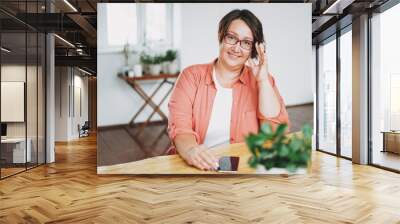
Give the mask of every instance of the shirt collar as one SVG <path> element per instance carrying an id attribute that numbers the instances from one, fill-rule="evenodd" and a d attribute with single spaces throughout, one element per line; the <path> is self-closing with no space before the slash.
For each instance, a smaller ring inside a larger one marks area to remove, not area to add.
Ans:
<path id="1" fill-rule="evenodd" d="M 206 79 L 206 84 L 209 85 L 213 84 L 214 82 L 213 78 L 212 77 L 213 67 L 215 63 L 218 59 L 219 58 L 216 58 L 210 63 L 208 65 Z M 250 70 L 249 70 L 248 66 L 245 65 L 240 76 L 239 80 L 242 84 L 246 85 L 248 82 L 249 77 L 247 76 L 250 74 L 248 74 Z"/>

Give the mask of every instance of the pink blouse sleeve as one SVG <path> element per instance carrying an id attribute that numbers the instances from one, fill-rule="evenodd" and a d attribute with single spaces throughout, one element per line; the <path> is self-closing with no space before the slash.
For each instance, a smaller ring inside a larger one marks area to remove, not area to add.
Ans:
<path id="1" fill-rule="evenodd" d="M 182 72 L 176 82 L 168 104 L 169 111 L 168 128 L 168 133 L 172 143 L 178 134 L 191 134 L 195 136 L 197 142 L 199 142 L 199 135 L 194 130 L 192 113 L 193 115 L 193 104 L 197 87 L 194 77 L 189 68 L 182 71 Z"/>
<path id="2" fill-rule="evenodd" d="M 280 103 L 280 111 L 278 115 L 274 117 L 267 117 L 263 116 L 259 111 L 258 113 L 258 117 L 260 121 L 260 123 L 266 122 L 270 124 L 274 130 L 276 128 L 278 124 L 282 124 L 284 123 L 288 125 L 288 132 L 290 129 L 290 122 L 289 118 L 284 101 L 282 97 L 279 92 L 275 83 L 275 80 L 272 75 L 269 75 L 269 80 L 272 86 L 274 91 L 278 98 Z"/>

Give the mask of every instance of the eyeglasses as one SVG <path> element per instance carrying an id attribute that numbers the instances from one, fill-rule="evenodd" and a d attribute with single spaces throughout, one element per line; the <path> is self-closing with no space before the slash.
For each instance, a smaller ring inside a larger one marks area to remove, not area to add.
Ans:
<path id="1" fill-rule="evenodd" d="M 253 42 L 249 40 L 240 40 L 235 36 L 229 33 L 225 35 L 224 39 L 224 43 L 231 45 L 236 45 L 238 41 L 239 43 L 240 41 L 240 47 L 245 50 L 251 50 L 253 46 Z"/>

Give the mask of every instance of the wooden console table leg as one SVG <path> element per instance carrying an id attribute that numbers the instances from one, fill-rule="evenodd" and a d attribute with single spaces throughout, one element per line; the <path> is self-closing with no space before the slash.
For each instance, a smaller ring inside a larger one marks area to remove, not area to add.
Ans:
<path id="1" fill-rule="evenodd" d="M 132 118 L 130 122 L 129 121 L 130 126 L 134 126 L 134 123 L 136 119 L 142 111 L 149 103 L 149 102 L 155 95 L 163 85 L 166 81 L 165 80 L 161 82 L 158 86 L 153 92 L 150 96 L 149 98 L 145 99 L 145 101 L 143 105 L 141 107 L 135 114 Z M 136 90 L 135 87 L 134 90 Z"/>
<path id="2" fill-rule="evenodd" d="M 167 93 L 162 99 L 159 104 L 158 104 L 154 110 L 147 119 L 141 126 L 136 136 L 139 136 L 147 125 L 156 112 L 159 114 L 161 113 L 164 116 L 161 116 L 163 121 L 166 122 L 168 121 L 168 119 L 165 114 L 161 111 L 160 107 L 167 98 L 172 90 L 173 90 L 173 86 L 171 86 Z"/>
<path id="3" fill-rule="evenodd" d="M 161 116 L 163 120 L 167 120 L 167 117 L 158 107 L 146 93 L 138 84 L 134 83 L 132 83 L 132 86 L 142 98 L 143 99 L 146 101 L 148 101 L 148 103 L 153 109 L 154 110 Z"/>

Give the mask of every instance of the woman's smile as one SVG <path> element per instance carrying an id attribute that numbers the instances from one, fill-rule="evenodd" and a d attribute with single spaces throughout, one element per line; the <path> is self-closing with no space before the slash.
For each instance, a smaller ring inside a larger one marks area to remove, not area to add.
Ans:
<path id="1" fill-rule="evenodd" d="M 231 59 L 235 60 L 240 58 L 242 56 L 237 54 L 236 54 L 232 52 L 227 52 L 228 55 Z"/>

